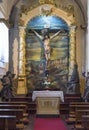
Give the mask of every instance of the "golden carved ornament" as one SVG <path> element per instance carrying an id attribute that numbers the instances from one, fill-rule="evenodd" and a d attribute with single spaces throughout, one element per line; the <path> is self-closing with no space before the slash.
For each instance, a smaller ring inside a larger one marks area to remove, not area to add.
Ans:
<path id="1" fill-rule="evenodd" d="M 39 6 L 39 4 L 35 4 L 35 5 L 27 7 L 28 6 L 22 5 L 21 8 L 21 13 L 23 13 L 27 15 L 27 13 L 38 6 Z"/>
<path id="2" fill-rule="evenodd" d="M 48 4 L 55 5 L 55 0 L 39 0 L 39 3 L 34 4 L 31 6 L 22 5 L 21 8 L 21 15 L 22 13 L 26 14 L 33 9 L 37 7 L 41 4 Z M 20 17 L 21 17 L 21 16 L 20 15 Z"/>
<path id="3" fill-rule="evenodd" d="M 42 4 L 55 4 L 55 0 L 39 0 L 39 3 Z"/>
<path id="4" fill-rule="evenodd" d="M 19 21 L 19 26 L 23 26 L 25 23 L 25 21 L 21 19 Z"/>
<path id="5" fill-rule="evenodd" d="M 52 8 L 49 4 L 45 4 L 41 6 L 40 11 L 40 15 L 46 16 L 51 15 L 54 10 L 53 7 Z"/>
<path id="6" fill-rule="evenodd" d="M 74 12 L 74 6 L 72 5 L 60 5 L 62 4 L 58 5 L 59 8 L 65 12 L 67 12 L 67 16 L 70 17 L 72 25 L 76 25 L 76 20 Z"/>
<path id="7" fill-rule="evenodd" d="M 72 15 L 70 14 L 74 15 L 74 6 L 72 5 L 65 5 L 67 6 L 63 5 L 64 6 L 60 5 L 59 4 L 59 8 L 66 12 L 70 15 Z"/>

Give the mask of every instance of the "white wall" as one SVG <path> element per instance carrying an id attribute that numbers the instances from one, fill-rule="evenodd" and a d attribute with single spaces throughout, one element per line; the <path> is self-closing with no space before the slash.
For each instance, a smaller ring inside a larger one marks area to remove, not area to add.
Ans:
<path id="1" fill-rule="evenodd" d="M 9 56 L 9 49 L 8 36 L 8 29 L 5 24 L 1 22 L 0 25 L 0 75 L 4 74 L 5 72 L 5 70 L 6 72 L 8 68 Z"/>

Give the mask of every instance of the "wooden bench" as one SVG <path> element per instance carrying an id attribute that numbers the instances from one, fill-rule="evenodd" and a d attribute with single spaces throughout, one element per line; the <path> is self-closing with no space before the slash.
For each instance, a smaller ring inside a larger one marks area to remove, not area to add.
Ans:
<path id="1" fill-rule="evenodd" d="M 9 108 L 10 107 L 11 109 L 13 105 L 13 108 L 16 108 L 17 107 L 21 109 L 25 109 L 23 110 L 27 109 L 27 102 L 0 102 L 0 108 L 6 107 Z M 7 107 L 7 105 L 8 105 L 8 106 Z"/>
<path id="2" fill-rule="evenodd" d="M 70 110 L 69 111 L 69 116 L 70 116 L 74 117 L 76 108 L 79 108 L 80 106 L 80 109 L 84 109 L 86 106 L 86 110 L 89 106 L 89 103 L 82 102 L 79 102 L 75 103 L 71 103 L 69 106 Z"/>
<path id="3" fill-rule="evenodd" d="M 29 102 L 31 103 L 27 103 L 28 108 L 36 108 L 36 102 Z"/>
<path id="4" fill-rule="evenodd" d="M 67 123 L 70 124 L 75 124 L 76 118 L 76 109 L 79 110 L 77 109 L 81 110 L 85 110 L 89 109 L 89 103 L 86 103 L 82 102 L 84 103 L 76 102 L 78 103 L 73 102 L 75 103 L 70 103 L 69 108 L 70 108 L 69 112 L 69 116 L 66 120 Z"/>
<path id="5" fill-rule="evenodd" d="M 64 97 L 64 101 L 67 102 L 81 102 L 81 94 L 65 94 Z"/>
<path id="6" fill-rule="evenodd" d="M 28 108 L 27 109 L 27 105 L 17 104 L 3 104 L 1 105 L 0 103 L 0 109 L 23 109 L 23 113 L 26 113 Z"/>
<path id="7" fill-rule="evenodd" d="M 11 97 L 11 102 L 31 102 L 32 101 L 32 97 L 13 97 L 12 99 Z"/>
<path id="8" fill-rule="evenodd" d="M 89 102 L 72 102 L 68 105 L 71 107 L 75 107 L 77 105 L 89 105 Z"/>
<path id="9" fill-rule="evenodd" d="M 0 109 L 0 116 L 3 115 L 15 115 L 16 117 L 16 121 L 20 121 L 23 117 L 23 109 Z"/>
<path id="10" fill-rule="evenodd" d="M 18 105 L 14 104 L 16 105 L 10 104 L 3 104 L 1 105 L 0 103 L 0 109 L 21 109 L 25 110 L 26 109 L 26 105 Z"/>
<path id="11" fill-rule="evenodd" d="M 85 128 L 83 129 L 89 130 L 89 115 L 82 115 L 82 126 Z"/>
<path id="12" fill-rule="evenodd" d="M 16 130 L 16 116 L 12 116 L 11 114 L 11 116 L 3 115 L 1 116 L 0 117 L 0 130 L 7 130 L 11 129 Z"/>
<path id="13" fill-rule="evenodd" d="M 59 108 L 60 113 L 60 117 L 63 118 L 67 118 L 69 114 L 69 103 L 64 103 L 66 102 L 62 103 L 61 101 L 60 106 L 60 110 Z"/>
<path id="14" fill-rule="evenodd" d="M 25 128 L 24 127 L 24 125 L 22 121 L 23 117 L 23 109 L 0 109 L 0 116 L 7 115 L 8 116 L 12 116 L 12 115 L 16 116 L 16 124 L 17 122 L 16 127 L 17 127 L 21 129 Z"/>
<path id="15" fill-rule="evenodd" d="M 26 102 L 0 102 L 0 108 L 12 108 L 23 109 L 24 111 L 25 112 L 26 112 L 28 108 L 27 104 L 29 103 Z"/>
<path id="16" fill-rule="evenodd" d="M 36 102 L 30 102 L 27 104 L 28 108 L 28 113 L 29 115 L 36 114 Z"/>
<path id="17" fill-rule="evenodd" d="M 15 101 L 16 102 L 12 101 L 14 102 L 0 102 L 0 106 L 1 105 L 5 104 L 3 105 L 10 105 L 8 104 L 12 105 L 10 104 L 17 105 L 27 105 L 27 102 L 22 102 L 24 101 L 19 102 Z"/>
<path id="18" fill-rule="evenodd" d="M 84 129 L 84 126 L 82 124 L 82 116 L 85 115 L 89 115 L 89 109 L 85 109 L 81 110 L 80 109 L 76 109 L 76 113 L 75 117 L 76 119 L 75 126 L 76 130 L 79 129 L 77 130 L 81 129 L 80 130 Z"/>

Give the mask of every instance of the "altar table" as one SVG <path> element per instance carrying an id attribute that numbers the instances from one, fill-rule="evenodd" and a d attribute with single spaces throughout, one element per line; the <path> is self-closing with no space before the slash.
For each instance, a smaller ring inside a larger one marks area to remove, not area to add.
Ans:
<path id="1" fill-rule="evenodd" d="M 37 114 L 39 115 L 43 115 L 41 114 L 46 115 L 59 115 L 60 113 L 60 99 L 63 103 L 64 102 L 64 98 L 63 93 L 62 91 L 52 91 L 47 90 L 43 91 L 33 91 L 32 98 L 33 101 L 36 100 L 37 106 Z"/>
<path id="2" fill-rule="evenodd" d="M 33 91 L 32 98 L 33 102 L 37 97 L 59 97 L 62 102 L 64 102 L 64 96 L 63 91 L 54 91 L 46 90 L 44 91 Z"/>

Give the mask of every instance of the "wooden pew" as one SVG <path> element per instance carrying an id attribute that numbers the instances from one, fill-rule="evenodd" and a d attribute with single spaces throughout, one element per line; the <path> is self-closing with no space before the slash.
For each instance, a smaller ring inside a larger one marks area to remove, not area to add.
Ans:
<path id="1" fill-rule="evenodd" d="M 76 109 L 76 113 L 75 117 L 76 119 L 75 126 L 76 130 L 79 129 L 77 130 L 81 129 L 80 130 L 84 129 L 84 126 L 82 124 L 82 116 L 85 115 L 89 115 L 89 109 L 84 109 L 86 108 L 83 109 L 79 110 L 81 109 Z"/>
<path id="2" fill-rule="evenodd" d="M 66 102 L 62 103 L 61 101 L 60 106 L 60 111 L 59 109 L 60 113 L 60 117 L 65 119 L 66 118 L 68 117 L 69 113 L 69 103 L 64 103 Z"/>
<path id="3" fill-rule="evenodd" d="M 85 128 L 83 129 L 89 130 L 89 115 L 82 115 L 82 126 Z"/>
<path id="4" fill-rule="evenodd" d="M 6 103 L 8 104 L 3 104 L 1 105 L 0 103 L 0 109 L 23 109 L 23 116 L 27 116 L 26 115 L 28 116 L 27 109 L 28 111 L 27 105 L 19 104 L 10 104 Z"/>
<path id="5" fill-rule="evenodd" d="M 3 115 L 1 116 L 0 117 L 0 130 L 7 130 L 11 129 L 16 130 L 16 116 L 12 116 L 11 114 L 11 116 Z"/>
<path id="6" fill-rule="evenodd" d="M 21 109 L 25 110 L 26 109 L 26 105 L 19 105 L 7 104 L 3 104 L 1 105 L 0 103 L 0 109 Z"/>
<path id="7" fill-rule="evenodd" d="M 0 103 L 0 109 L 23 109 L 23 119 L 20 120 L 24 123 L 22 124 L 28 124 L 29 122 L 29 116 L 30 112 L 28 112 L 28 106 L 27 105 L 19 104 L 14 104 L 10 103 L 12 104 L 8 103 L 10 104 L 3 104 L 1 105 Z"/>
<path id="8" fill-rule="evenodd" d="M 69 116 L 66 120 L 67 123 L 70 124 L 75 124 L 76 118 L 76 109 L 82 110 L 86 109 L 84 110 L 89 109 L 89 103 L 81 102 L 75 102 L 77 103 L 74 102 L 72 103 L 70 103 L 69 108 L 70 109 L 69 112 Z"/>
<path id="9" fill-rule="evenodd" d="M 25 113 L 28 108 L 27 103 L 27 102 L 0 102 L 0 108 L 8 108 L 6 109 L 11 108 L 23 109 Z"/>
<path id="10" fill-rule="evenodd" d="M 29 115 L 28 114 L 28 105 L 27 104 L 29 103 L 25 102 L 0 102 L 0 108 L 4 109 L 2 108 L 11 109 L 23 109 L 23 115 L 26 119 L 27 116 L 27 119 Z"/>
<path id="11" fill-rule="evenodd" d="M 13 101 L 15 102 L 0 102 L 0 105 L 4 105 L 2 104 L 6 105 L 7 103 L 7 105 L 11 104 L 16 105 L 27 105 L 27 102 L 22 102 L 24 101 L 19 102 Z"/>
<path id="12" fill-rule="evenodd" d="M 27 103 L 28 108 L 36 108 L 36 102 L 29 102 L 31 103 Z"/>
<path id="13" fill-rule="evenodd" d="M 89 103 L 88 101 L 88 103 L 82 102 L 75 102 L 77 103 L 73 102 L 71 104 L 70 102 L 69 109 L 70 107 L 69 114 L 71 117 L 74 117 L 76 108 L 78 107 L 82 108 L 86 106 L 88 109 Z"/>
<path id="14" fill-rule="evenodd" d="M 0 109 L 0 115 L 15 115 L 16 116 L 16 120 L 19 121 L 21 121 L 19 120 L 23 118 L 23 109 Z"/>
<path id="15" fill-rule="evenodd" d="M 24 125 L 22 121 L 23 115 L 23 109 L 0 109 L 0 116 L 5 116 L 3 115 L 7 116 L 5 115 L 9 116 L 13 116 L 12 115 L 16 116 L 16 128 L 23 129 L 24 127 Z"/>
<path id="16" fill-rule="evenodd" d="M 89 102 L 71 102 L 69 105 L 69 106 L 71 109 L 74 108 L 78 105 L 89 105 Z"/>
<path id="17" fill-rule="evenodd" d="M 32 97 L 13 97 L 12 99 L 11 97 L 11 102 L 31 102 L 32 101 Z"/>
<path id="18" fill-rule="evenodd" d="M 28 113 L 29 115 L 33 115 L 36 114 L 36 102 L 29 102 L 27 105 L 28 109 Z"/>
<path id="19" fill-rule="evenodd" d="M 70 102 L 68 103 L 73 102 L 81 102 L 81 94 L 65 94 L 64 97 L 64 101 L 66 102 Z"/>

